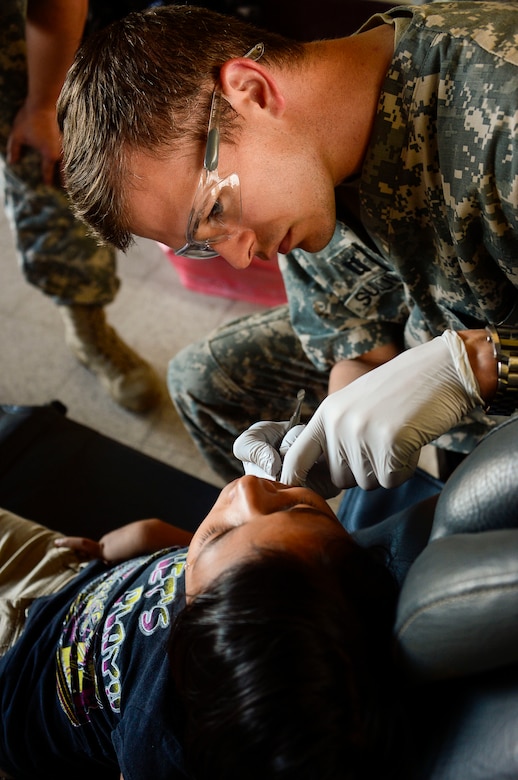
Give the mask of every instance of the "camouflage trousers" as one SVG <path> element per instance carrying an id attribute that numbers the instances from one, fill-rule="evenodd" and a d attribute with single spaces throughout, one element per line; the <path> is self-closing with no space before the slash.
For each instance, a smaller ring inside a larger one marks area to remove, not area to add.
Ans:
<path id="1" fill-rule="evenodd" d="M 99 247 L 95 239 L 88 235 L 86 227 L 73 216 L 65 193 L 58 183 L 52 186 L 42 183 L 39 156 L 35 150 L 26 149 L 19 163 L 11 166 L 6 163 L 6 146 L 14 118 L 25 100 L 27 84 L 25 29 L 26 0 L 3 0 L 0 4 L 0 154 L 6 214 L 14 234 L 20 265 L 26 280 L 59 303 L 67 305 L 78 304 L 104 305 L 112 301 L 119 287 L 119 281 L 116 275 L 116 254 L 110 247 Z"/>
<path id="2" fill-rule="evenodd" d="M 287 420 L 293 413 L 298 390 L 304 387 L 306 394 L 301 421 L 307 421 L 327 393 L 328 373 L 317 370 L 304 353 L 300 340 L 293 330 L 287 305 L 241 318 L 214 331 L 204 340 L 186 347 L 170 361 L 168 375 L 169 392 L 186 428 L 202 454 L 215 472 L 227 482 L 243 474 L 242 464 L 232 454 L 233 443 L 237 436 L 252 424 L 260 420 Z"/>

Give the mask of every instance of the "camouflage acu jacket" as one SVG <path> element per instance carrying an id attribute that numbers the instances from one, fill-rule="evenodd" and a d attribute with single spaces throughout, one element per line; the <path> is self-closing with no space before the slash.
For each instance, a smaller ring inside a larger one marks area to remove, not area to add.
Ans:
<path id="1" fill-rule="evenodd" d="M 311 361 L 324 370 L 340 359 L 353 357 L 404 334 L 406 347 L 426 340 L 448 328 L 483 327 L 486 322 L 518 321 L 518 2 L 471 2 L 467 1 L 398 8 L 372 18 L 363 29 L 383 23 L 394 24 L 396 33 L 395 54 L 383 85 L 372 135 L 358 186 L 361 206 L 361 220 L 370 240 L 365 240 L 340 221 L 327 248 L 314 255 L 297 249 L 281 260 L 293 324 Z"/>

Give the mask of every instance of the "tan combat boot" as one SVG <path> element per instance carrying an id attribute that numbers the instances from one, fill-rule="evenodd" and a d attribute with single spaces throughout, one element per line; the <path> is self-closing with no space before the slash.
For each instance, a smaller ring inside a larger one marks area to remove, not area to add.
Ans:
<path id="1" fill-rule="evenodd" d="M 78 305 L 58 307 L 64 322 L 66 343 L 81 363 L 97 376 L 101 383 L 118 404 L 133 412 L 144 412 L 156 405 L 160 399 L 160 385 L 152 368 L 122 340 L 114 329 L 107 323 L 103 307 L 97 306 Z"/>

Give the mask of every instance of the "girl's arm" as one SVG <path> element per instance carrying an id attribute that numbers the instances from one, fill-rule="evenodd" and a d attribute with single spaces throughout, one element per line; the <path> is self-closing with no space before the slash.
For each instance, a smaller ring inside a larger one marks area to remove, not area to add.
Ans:
<path id="1" fill-rule="evenodd" d="M 141 554 L 151 553 L 170 546 L 189 546 L 193 534 L 156 518 L 134 521 L 104 535 L 97 541 L 84 537 L 61 537 L 55 540 L 55 546 L 72 549 L 88 558 L 96 558 L 101 559 L 108 563 L 113 563 L 131 558 Z"/>

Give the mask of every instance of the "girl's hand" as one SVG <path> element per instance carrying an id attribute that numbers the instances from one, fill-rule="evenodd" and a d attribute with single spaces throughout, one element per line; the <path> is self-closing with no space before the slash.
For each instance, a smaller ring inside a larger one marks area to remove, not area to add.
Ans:
<path id="1" fill-rule="evenodd" d="M 86 560 L 93 559 L 102 559 L 103 557 L 101 544 L 91 539 L 83 537 L 68 536 L 57 538 L 54 543 L 57 548 L 67 548 L 75 551 L 79 558 Z"/>

